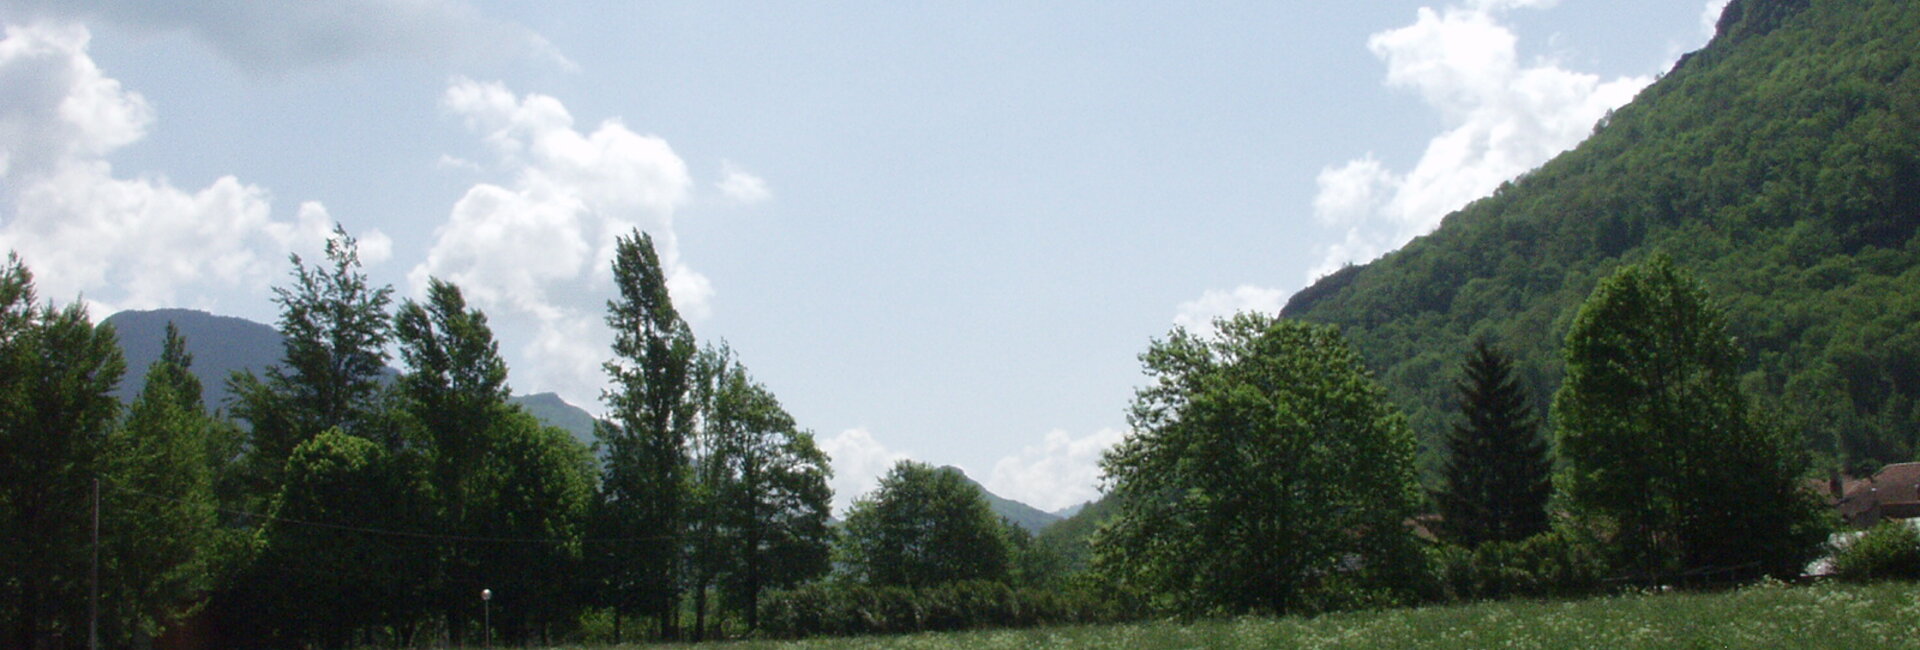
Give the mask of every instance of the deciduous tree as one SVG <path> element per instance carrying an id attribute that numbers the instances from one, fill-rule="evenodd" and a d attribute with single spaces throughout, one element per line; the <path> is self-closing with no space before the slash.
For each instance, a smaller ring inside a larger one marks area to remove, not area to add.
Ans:
<path id="1" fill-rule="evenodd" d="M 1206 340 L 1177 327 L 1168 339 L 1154 342 L 1141 358 L 1153 382 L 1136 394 L 1129 417 L 1134 432 L 1103 459 L 1109 498 L 1118 500 L 1118 514 L 1095 538 L 1095 567 L 1121 585 L 1144 594 L 1160 609 L 1184 613 L 1288 612 L 1392 601 L 1420 568 L 1406 522 L 1416 504 L 1412 435 L 1336 329 L 1245 313 L 1216 322 L 1218 337 Z"/>
<path id="2" fill-rule="evenodd" d="M 1798 486 L 1807 462 L 1790 435 L 1756 422 L 1737 383 L 1741 352 L 1727 332 L 1725 316 L 1697 281 L 1658 253 L 1645 262 L 1624 267 L 1598 285 L 1577 314 L 1564 344 L 1567 375 L 1553 405 L 1569 503 L 1578 511 L 1611 529 L 1622 567 L 1640 578 L 1659 579 L 1684 571 L 1721 569 L 1747 574 L 1796 575 L 1823 538 L 1810 496 Z"/>

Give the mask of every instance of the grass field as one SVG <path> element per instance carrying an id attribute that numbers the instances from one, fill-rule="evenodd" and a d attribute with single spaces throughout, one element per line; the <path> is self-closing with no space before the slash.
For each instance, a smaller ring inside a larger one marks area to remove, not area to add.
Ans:
<path id="1" fill-rule="evenodd" d="M 1310 618 L 1247 618 L 1189 623 L 1169 622 L 853 638 L 834 638 L 787 642 L 756 641 L 696 646 L 737 650 L 829 648 L 1393 648 L 1920 648 L 1920 583 L 1883 583 L 1872 585 L 1825 584 L 1803 587 L 1763 585 L 1722 593 L 1639 594 L 1565 602 L 1520 601 L 1339 614 Z"/>

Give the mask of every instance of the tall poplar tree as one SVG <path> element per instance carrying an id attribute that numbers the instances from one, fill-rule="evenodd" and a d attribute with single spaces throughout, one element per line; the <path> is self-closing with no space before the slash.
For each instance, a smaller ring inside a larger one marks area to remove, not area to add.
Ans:
<path id="1" fill-rule="evenodd" d="M 683 576 L 689 471 L 687 442 L 696 421 L 697 405 L 692 396 L 696 347 L 693 335 L 674 307 L 651 235 L 637 232 L 617 239 L 613 271 L 619 298 L 609 301 L 607 321 L 614 333 L 613 358 L 603 365 L 615 386 L 603 394 L 612 422 L 603 422 L 596 430 L 605 454 L 602 487 L 597 515 L 599 536 L 633 541 L 601 547 L 601 571 L 615 611 L 643 611 L 655 617 L 662 637 L 674 637 Z"/>
<path id="2" fill-rule="evenodd" d="M 1441 516 L 1441 530 L 1448 539 L 1471 548 L 1488 541 L 1517 541 L 1549 529 L 1546 506 L 1551 493 L 1551 460 L 1530 400 L 1514 374 L 1512 357 L 1480 340 L 1462 367 L 1464 377 L 1457 384 L 1461 414 L 1446 441 L 1447 454 L 1442 469 L 1442 486 L 1432 494 Z"/>

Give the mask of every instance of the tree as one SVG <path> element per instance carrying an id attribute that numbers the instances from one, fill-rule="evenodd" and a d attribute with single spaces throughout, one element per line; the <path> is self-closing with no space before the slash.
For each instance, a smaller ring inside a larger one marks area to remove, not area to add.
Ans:
<path id="1" fill-rule="evenodd" d="M 566 432 L 547 426 L 520 409 L 511 409 L 491 423 L 484 463 L 473 477 L 471 513 L 488 525 L 474 530 L 489 539 L 544 540 L 537 542 L 473 542 L 463 554 L 479 569 L 449 590 L 470 613 L 476 609 L 473 598 L 483 587 L 492 589 L 495 639 L 550 642 L 546 633 L 550 627 L 570 624 L 583 601 L 577 596 L 588 514 L 593 498 L 594 467 L 590 451 Z"/>
<path id="2" fill-rule="evenodd" d="M 1596 287 L 1575 318 L 1565 342 L 1566 377 L 1553 405 L 1568 501 L 1577 512 L 1611 529 L 1621 565 L 1645 579 L 1663 579 L 1683 571 L 1726 570 L 1745 575 L 1795 576 L 1823 539 L 1811 495 L 1798 487 L 1807 462 L 1791 437 L 1754 419 L 1737 384 L 1741 352 L 1727 332 L 1725 316 L 1699 283 L 1660 253 L 1645 262 L 1624 267 Z"/>
<path id="3" fill-rule="evenodd" d="M 1462 419 L 1454 425 L 1447 440 L 1447 454 L 1442 469 L 1443 486 L 1431 495 L 1440 510 L 1442 530 L 1449 539 L 1470 548 L 1489 541 L 1517 541 L 1549 529 L 1546 507 L 1551 493 L 1551 461 L 1530 401 L 1513 372 L 1513 358 L 1481 340 L 1475 342 L 1473 353 L 1462 366 L 1464 377 L 1457 385 Z"/>
<path id="4" fill-rule="evenodd" d="M 127 422 L 109 436 L 106 464 L 109 487 L 103 494 L 103 542 L 106 547 L 103 574 L 103 602 L 109 609 L 106 619 L 114 623 L 104 635 L 111 645 L 133 645 L 158 635 L 168 625 L 191 612 L 196 599 L 212 586 L 216 520 L 210 452 L 217 427 L 205 413 L 199 380 L 188 371 L 193 360 L 176 328 L 168 323 L 161 357 L 148 368 L 145 386 L 132 405 Z"/>
<path id="5" fill-rule="evenodd" d="M 919 588 L 966 580 L 1007 580 L 1010 566 L 1010 551 L 1003 521 L 991 511 L 981 491 L 956 470 L 903 460 L 895 464 L 872 493 L 856 500 L 848 511 L 842 538 L 848 569 L 857 579 L 870 584 Z"/>
<path id="6" fill-rule="evenodd" d="M 247 628 L 241 636 L 261 645 L 298 645 L 317 641 L 326 647 L 344 647 L 349 643 L 398 645 L 399 635 L 424 613 L 424 580 L 433 550 L 418 522 L 429 520 L 420 495 L 424 478 L 417 464 L 369 439 L 330 429 L 296 446 L 286 462 L 285 480 L 271 504 L 270 519 L 261 532 L 262 549 L 238 587 L 240 604 L 248 613 L 232 622 Z"/>
<path id="7" fill-rule="evenodd" d="M 263 381 L 249 373 L 237 373 L 229 385 L 236 398 L 233 414 L 251 425 L 248 465 L 254 495 L 269 495 L 279 486 L 281 471 L 293 448 L 330 427 L 398 447 L 392 428 L 380 419 L 384 414 L 382 379 L 388 357 L 385 347 L 390 337 L 390 321 L 386 313 L 392 288 L 371 286 L 361 269 L 356 240 L 338 225 L 326 245 L 327 266 L 308 268 L 297 255 L 291 255 L 293 286 L 274 288 L 274 302 L 282 307 L 278 326 L 285 339 L 283 364 L 269 368 Z"/>
<path id="8" fill-rule="evenodd" d="M 703 511 L 710 527 L 710 575 L 722 577 L 729 605 L 744 613 L 749 630 L 757 627 L 759 595 L 767 589 L 790 586 L 826 573 L 829 567 L 831 491 L 826 484 L 831 472 L 827 457 L 814 443 L 811 433 L 799 430 L 794 421 L 766 386 L 754 381 L 724 347 L 703 356 L 709 358 L 703 413 L 703 453 L 698 474 L 708 502 Z"/>
<path id="9" fill-rule="evenodd" d="M 1153 383 L 1137 392 L 1129 417 L 1134 432 L 1102 460 L 1109 498 L 1118 500 L 1116 517 L 1094 538 L 1095 568 L 1124 588 L 1142 593 L 1159 609 L 1186 614 L 1303 611 L 1395 600 L 1420 567 L 1406 521 L 1415 509 L 1417 489 L 1412 469 L 1414 442 L 1406 425 L 1335 328 L 1245 313 L 1216 322 L 1218 337 L 1204 340 L 1178 327 L 1165 341 L 1155 341 L 1141 358 Z"/>
<path id="10" fill-rule="evenodd" d="M 432 507 L 440 530 L 468 536 L 489 535 L 488 527 L 507 520 L 493 506 L 495 496 L 476 480 L 476 475 L 510 459 L 539 461 L 541 454 L 503 454 L 502 446 L 532 435 L 523 423 L 509 420 L 514 409 L 508 402 L 507 369 L 483 312 L 468 308 L 458 287 L 430 277 L 425 304 L 405 299 L 393 319 L 393 336 L 408 370 L 396 382 L 402 407 L 422 435 L 434 503 Z M 472 594 L 487 586 L 481 572 L 483 564 L 470 546 L 450 542 L 442 546 L 434 591 L 455 643 L 472 620 Z"/>
<path id="11" fill-rule="evenodd" d="M 615 612 L 641 610 L 656 616 L 662 636 L 674 636 L 675 613 L 681 594 L 688 472 L 687 441 L 698 413 L 691 397 L 695 343 L 690 330 L 674 308 L 650 234 L 637 233 L 617 239 L 613 271 L 620 299 L 609 301 L 607 323 L 614 332 L 613 359 L 603 365 L 616 387 L 603 393 L 611 422 L 603 422 L 595 431 L 606 452 L 598 511 L 598 536 L 638 540 L 629 547 L 603 549 L 601 571 Z"/>
<path id="12" fill-rule="evenodd" d="M 107 437 L 119 416 L 120 405 L 111 393 L 123 374 L 124 364 L 112 327 L 94 327 L 85 307 L 77 303 L 56 310 L 52 305 L 36 306 L 31 274 L 15 255 L 0 270 L 0 372 L 0 467 L 0 555 L 0 623 L 4 623 L 4 645 L 11 647 L 44 647 L 58 636 L 74 641 L 87 637 L 88 572 L 94 481 L 105 467 L 102 456 Z"/>

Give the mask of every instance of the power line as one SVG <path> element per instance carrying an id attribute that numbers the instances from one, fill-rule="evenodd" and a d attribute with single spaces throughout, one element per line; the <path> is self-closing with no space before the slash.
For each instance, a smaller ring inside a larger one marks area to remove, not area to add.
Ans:
<path id="1" fill-rule="evenodd" d="M 464 535 L 378 528 L 305 520 L 236 509 L 213 506 L 213 510 L 220 513 L 284 524 L 367 534 L 440 541 L 486 543 L 557 544 L 575 543 L 590 544 L 605 544 L 668 540 L 677 539 L 676 535 L 662 535 L 610 538 L 562 538 L 512 537 Z M 184 504 L 189 504 L 184 499 L 142 491 L 116 484 L 110 481 L 102 481 L 100 485 L 125 493 Z"/>

